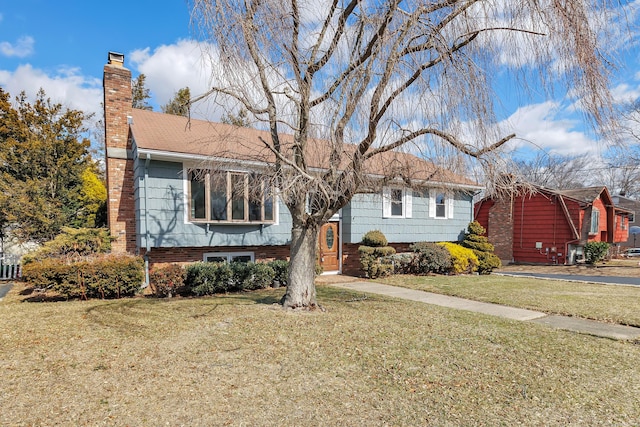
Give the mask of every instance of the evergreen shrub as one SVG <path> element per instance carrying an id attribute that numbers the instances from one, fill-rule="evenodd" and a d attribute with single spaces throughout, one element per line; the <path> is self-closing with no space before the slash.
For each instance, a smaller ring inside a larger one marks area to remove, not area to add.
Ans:
<path id="1" fill-rule="evenodd" d="M 276 260 L 268 262 L 268 264 L 274 271 L 274 280 L 272 286 L 275 287 L 283 286 L 287 286 L 288 282 L 289 266 L 289 262 L 284 260 Z"/>
<path id="2" fill-rule="evenodd" d="M 477 221 L 473 221 L 468 226 L 468 230 L 465 234 L 465 237 L 461 245 L 472 250 L 476 254 L 479 263 L 477 271 L 481 274 L 490 274 L 494 268 L 501 268 L 501 261 L 494 253 L 494 246 L 490 243 L 485 235 L 486 231 Z"/>
<path id="3" fill-rule="evenodd" d="M 606 242 L 598 242 L 594 241 L 592 242 L 587 242 L 584 247 L 585 261 L 589 264 L 594 264 L 600 261 L 604 260 L 608 253 L 609 248 L 609 244 Z"/>
<path id="4" fill-rule="evenodd" d="M 367 278 L 374 278 L 387 276 L 394 273 L 394 265 L 390 256 L 396 253 L 395 248 L 388 246 L 371 246 L 362 244 L 358 249 L 361 265 Z M 383 234 L 376 230 L 375 234 L 370 231 L 367 235 L 371 234 L 376 237 L 365 240 L 370 243 L 379 244 L 387 241 Z"/>
<path id="5" fill-rule="evenodd" d="M 23 257 L 23 264 L 27 264 L 33 261 L 38 261 L 48 258 L 76 258 L 89 256 L 94 254 L 110 252 L 111 247 L 111 243 L 113 239 L 107 229 L 101 228 L 75 228 L 63 227 L 62 232 L 52 240 L 45 242 L 42 246 Z"/>
<path id="6" fill-rule="evenodd" d="M 453 266 L 452 262 L 452 258 L 448 250 L 442 246 L 431 242 L 417 242 L 409 247 L 414 253 L 411 265 L 411 272 L 414 274 L 423 275 L 431 273 L 445 274 L 452 270 Z"/>
<path id="7" fill-rule="evenodd" d="M 361 243 L 362 245 L 372 247 L 386 247 L 388 244 L 387 238 L 385 236 L 381 231 L 377 230 L 373 230 L 366 233 L 363 237 Z"/>
<path id="8" fill-rule="evenodd" d="M 51 289 L 66 298 L 97 298 L 108 299 L 132 296 L 139 292 L 144 278 L 144 263 L 142 258 L 125 255 L 105 255 L 78 262 L 64 263 L 52 258 L 39 261 L 32 261 L 23 267 L 23 280 L 37 289 Z"/>

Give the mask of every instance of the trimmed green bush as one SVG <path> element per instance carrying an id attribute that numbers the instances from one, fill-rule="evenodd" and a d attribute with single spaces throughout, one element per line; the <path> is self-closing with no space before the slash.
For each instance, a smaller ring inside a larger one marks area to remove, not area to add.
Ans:
<path id="1" fill-rule="evenodd" d="M 175 264 L 170 264 L 164 266 L 158 267 L 151 270 L 149 274 L 149 281 L 150 288 L 154 296 L 161 297 L 169 297 L 186 293 L 185 279 L 186 275 L 185 269 L 181 265 Z"/>
<path id="2" fill-rule="evenodd" d="M 413 267 L 414 253 L 397 253 L 385 257 L 383 261 L 387 261 L 393 265 L 393 274 L 413 274 Z"/>
<path id="3" fill-rule="evenodd" d="M 587 242 L 584 247 L 585 261 L 589 264 L 594 264 L 600 261 L 604 260 L 608 253 L 609 248 L 609 244 L 606 242 L 600 242 L 594 241 L 592 242 Z"/>
<path id="4" fill-rule="evenodd" d="M 271 286 L 275 276 L 275 270 L 265 263 L 243 262 L 235 262 L 230 264 L 233 274 L 233 280 L 236 285 L 237 290 L 252 290 L 263 289 Z"/>
<path id="5" fill-rule="evenodd" d="M 374 278 L 388 276 L 394 272 L 394 266 L 392 260 L 388 257 L 396 253 L 395 248 L 387 246 L 381 247 L 372 247 L 363 245 L 358 248 L 362 268 L 367 278 Z"/>
<path id="6" fill-rule="evenodd" d="M 132 296 L 139 292 L 144 278 L 144 263 L 142 258 L 125 255 L 106 255 L 79 262 L 65 264 L 55 259 L 47 259 L 40 261 L 33 261 L 23 267 L 23 279 L 33 287 L 39 289 L 51 289 L 66 298 L 99 298 L 106 299 Z"/>
<path id="7" fill-rule="evenodd" d="M 40 261 L 31 260 L 31 262 L 25 264 L 22 268 L 22 280 L 24 281 L 36 289 L 41 290 L 52 289 L 57 284 L 62 282 L 68 273 L 69 266 L 56 259 L 44 259 Z"/>
<path id="8" fill-rule="evenodd" d="M 439 244 L 448 250 L 451 256 L 452 264 L 451 273 L 457 274 L 470 273 L 476 271 L 479 262 L 477 257 L 473 251 L 458 244 L 447 242 L 440 242 Z"/>
<path id="9" fill-rule="evenodd" d="M 275 260 L 268 263 L 268 264 L 274 271 L 274 277 L 273 282 L 271 286 L 273 287 L 288 286 L 289 262 L 284 260 Z"/>
<path id="10" fill-rule="evenodd" d="M 194 294 L 198 296 L 211 295 L 218 293 L 223 293 L 235 290 L 234 288 L 233 271 L 228 263 L 199 262 L 188 265 L 186 268 L 185 286 Z"/>
<path id="11" fill-rule="evenodd" d="M 230 292 L 247 291 L 272 287 L 277 276 L 280 284 L 286 283 L 288 271 L 288 261 L 275 261 L 270 263 L 239 262 L 225 263 L 197 262 L 186 267 L 185 285 L 194 295 L 201 296 Z"/>
<path id="12" fill-rule="evenodd" d="M 490 274 L 494 268 L 501 268 L 501 261 L 494 253 L 494 247 L 485 236 L 486 230 L 477 221 L 473 221 L 468 226 L 468 230 L 465 234 L 465 237 L 461 245 L 472 250 L 476 254 L 479 263 L 477 271 L 481 274 Z"/>
<path id="13" fill-rule="evenodd" d="M 378 230 L 373 230 L 366 233 L 363 237 L 361 243 L 362 245 L 372 247 L 385 247 L 388 245 L 388 241 L 382 232 Z"/>
<path id="14" fill-rule="evenodd" d="M 414 274 L 423 275 L 431 273 L 445 274 L 452 270 L 453 266 L 452 262 L 452 258 L 448 250 L 442 246 L 431 242 L 418 242 L 411 245 L 410 248 L 414 253 L 411 266 L 411 272 Z"/>

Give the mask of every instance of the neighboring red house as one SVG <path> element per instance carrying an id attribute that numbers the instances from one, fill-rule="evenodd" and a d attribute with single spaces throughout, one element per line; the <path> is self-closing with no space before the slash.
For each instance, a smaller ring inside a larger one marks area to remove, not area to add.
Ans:
<path id="1" fill-rule="evenodd" d="M 593 241 L 604 241 L 615 247 L 628 239 L 630 211 L 614 206 L 613 200 L 606 187 L 595 187 L 567 190 L 554 190 L 541 187 L 536 187 L 533 193 L 502 198 L 486 198 L 475 204 L 475 218 L 487 231 L 487 237 L 494 246 L 496 254 L 505 262 L 551 264 L 573 264 L 582 258 L 585 243 Z"/>

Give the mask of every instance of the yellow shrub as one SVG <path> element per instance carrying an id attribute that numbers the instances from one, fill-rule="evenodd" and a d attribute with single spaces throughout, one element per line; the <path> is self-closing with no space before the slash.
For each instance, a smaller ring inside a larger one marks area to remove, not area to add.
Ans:
<path id="1" fill-rule="evenodd" d="M 461 246 L 457 244 L 448 242 L 440 242 L 439 244 L 448 250 L 451 256 L 452 264 L 452 271 L 454 274 L 469 273 L 477 270 L 479 263 L 478 258 L 472 250 Z"/>

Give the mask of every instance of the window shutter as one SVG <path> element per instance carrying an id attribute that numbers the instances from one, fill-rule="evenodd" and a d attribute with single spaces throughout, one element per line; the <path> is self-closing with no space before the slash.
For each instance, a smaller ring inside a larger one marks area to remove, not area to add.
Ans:
<path id="1" fill-rule="evenodd" d="M 383 213 L 383 218 L 386 218 L 391 217 L 391 192 L 390 188 L 386 187 L 384 188 L 383 189 L 382 197 Z"/>
<path id="2" fill-rule="evenodd" d="M 435 199 L 436 195 L 433 189 L 429 189 L 429 218 L 435 218 L 436 208 L 436 201 Z"/>
<path id="3" fill-rule="evenodd" d="M 447 198 L 447 218 L 453 218 L 454 216 L 454 200 L 453 196 L 451 196 Z"/>
<path id="4" fill-rule="evenodd" d="M 405 189 L 404 193 L 405 193 L 404 203 L 405 209 L 405 218 L 411 218 L 412 216 L 412 197 L 413 191 L 410 189 Z"/>

